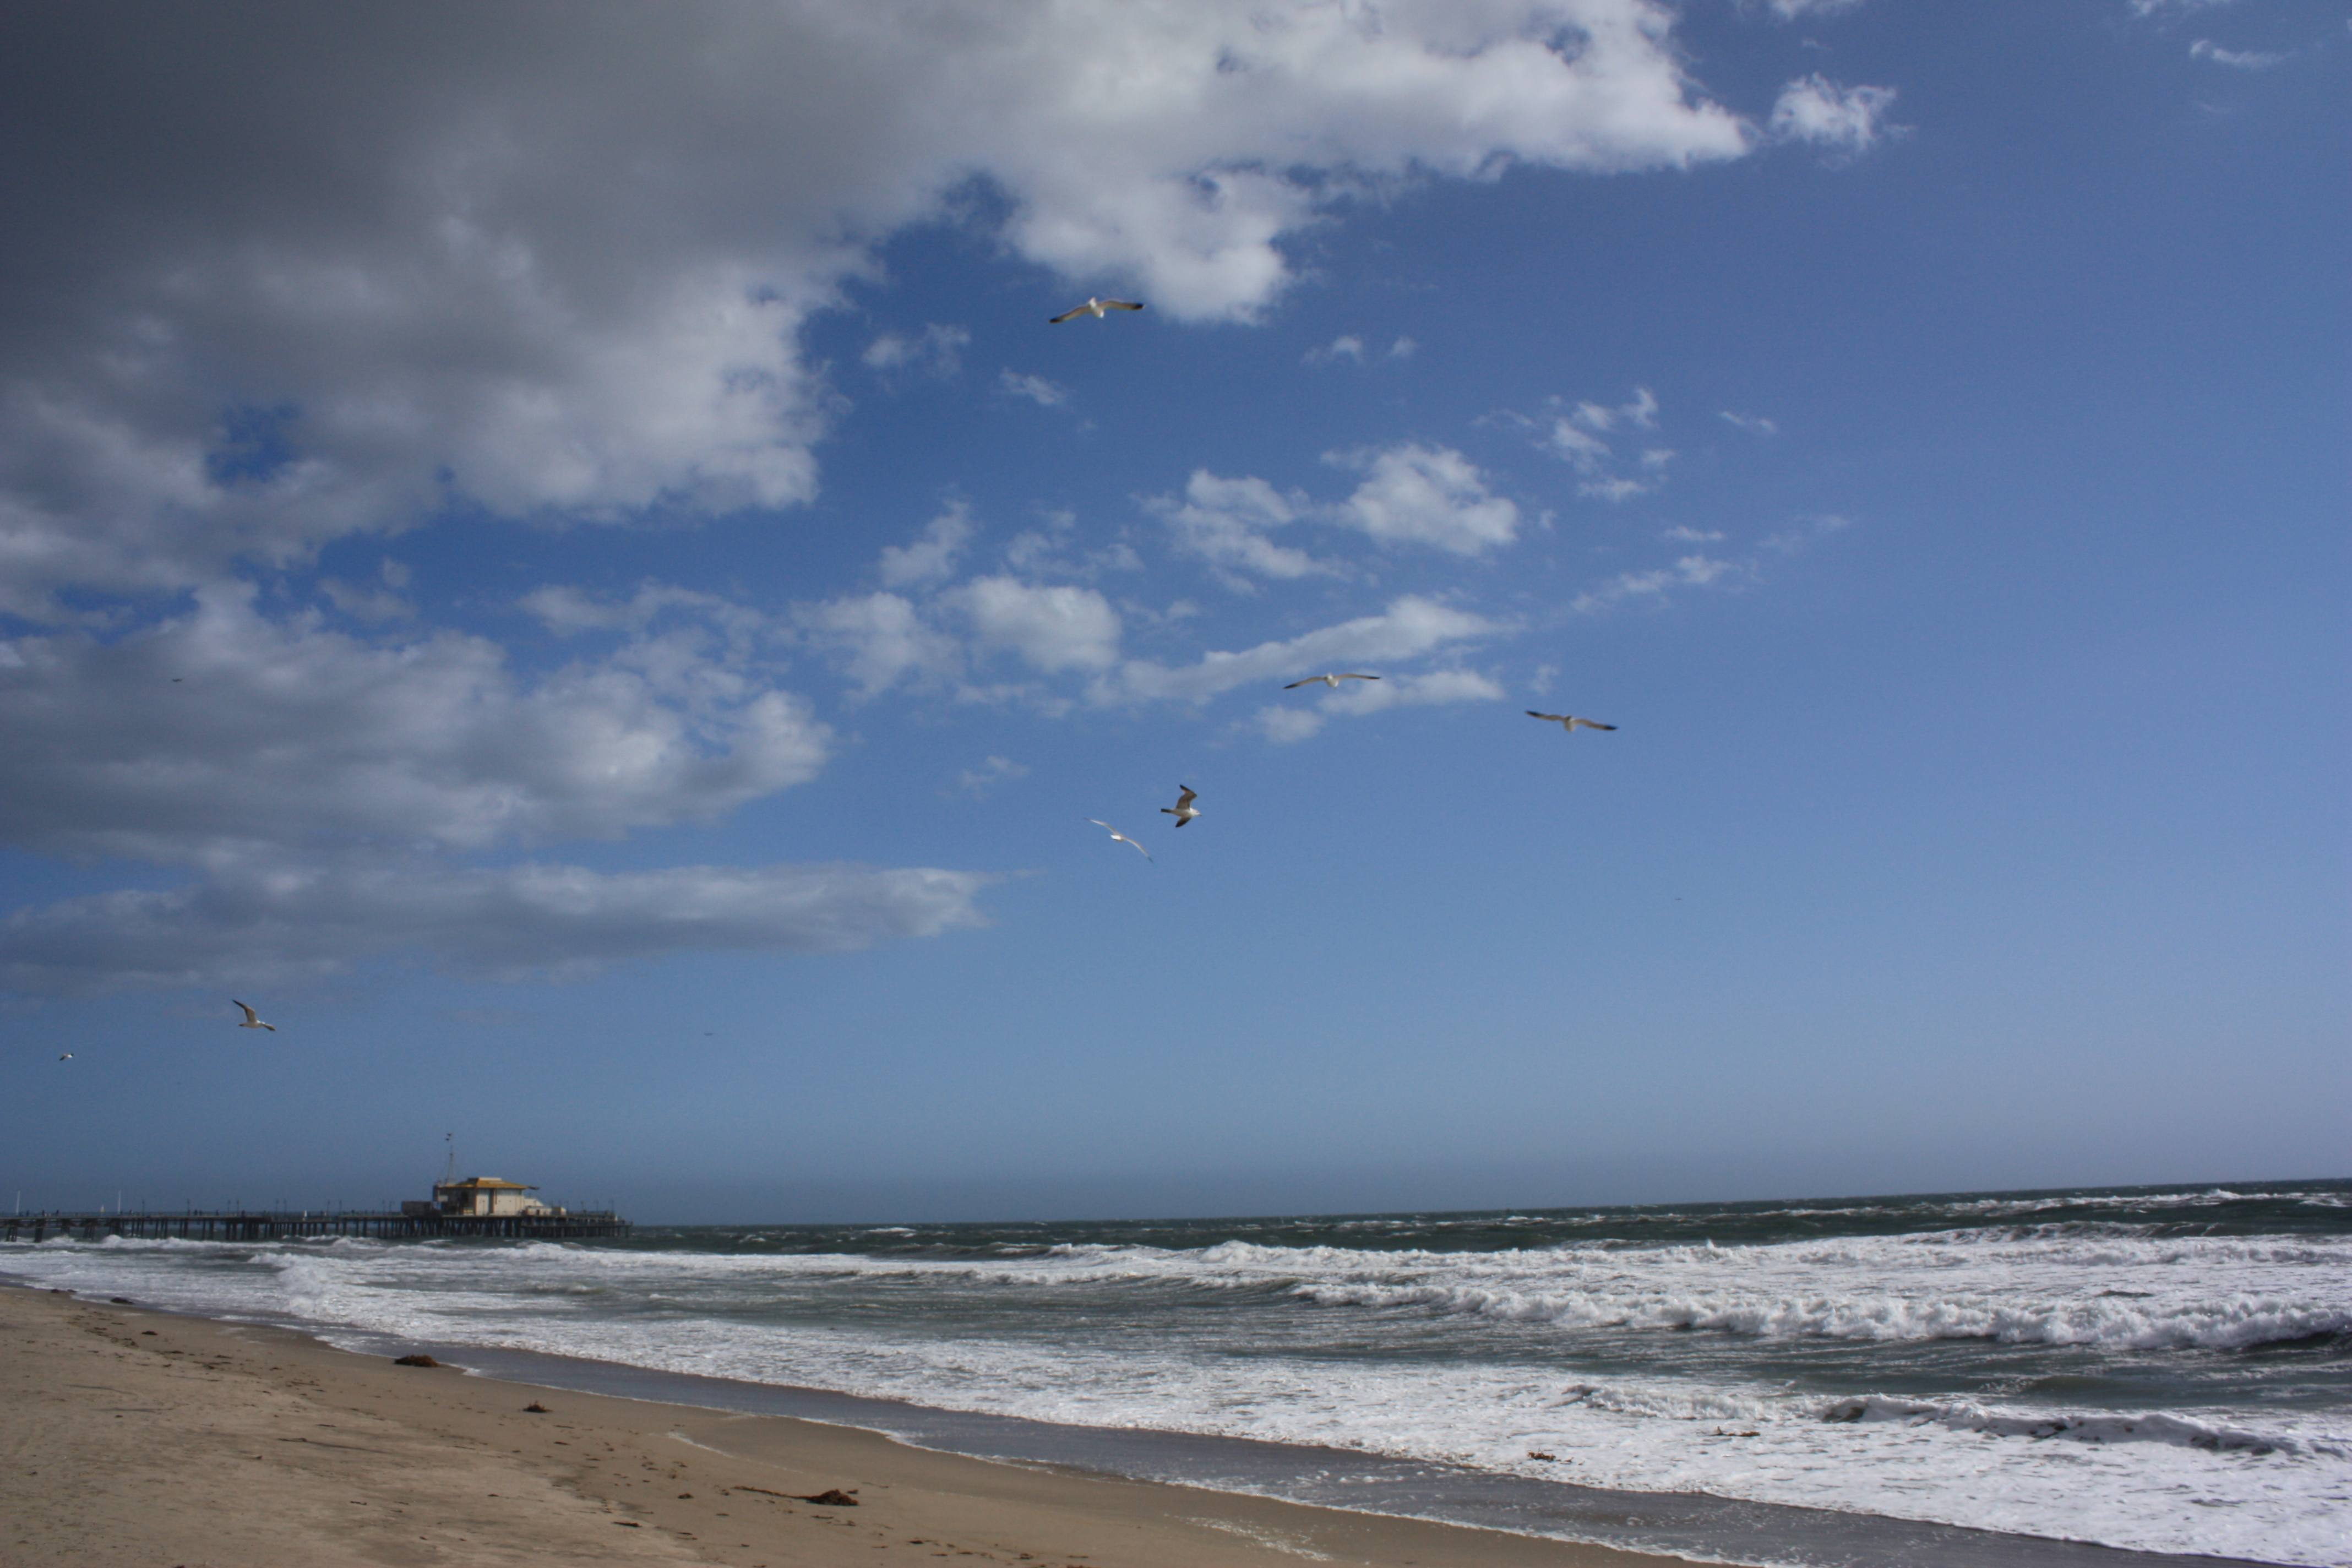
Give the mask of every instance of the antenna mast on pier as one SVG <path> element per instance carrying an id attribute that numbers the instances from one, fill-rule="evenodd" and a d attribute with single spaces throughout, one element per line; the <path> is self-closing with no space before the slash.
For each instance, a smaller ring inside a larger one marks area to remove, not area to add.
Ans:
<path id="1" fill-rule="evenodd" d="M 448 1145 L 447 1168 L 444 1184 L 454 1184 L 456 1172 L 454 1143 L 454 1133 L 445 1133 L 445 1141 Z"/>

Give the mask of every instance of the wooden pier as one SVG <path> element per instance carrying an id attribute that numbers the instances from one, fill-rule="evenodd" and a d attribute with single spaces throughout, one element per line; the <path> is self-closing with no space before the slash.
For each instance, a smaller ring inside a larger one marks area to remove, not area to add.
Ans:
<path id="1" fill-rule="evenodd" d="M 631 1223 L 610 1211 L 492 1215 L 383 1212 L 198 1212 L 145 1214 L 43 1214 L 0 1216 L 0 1240 L 33 1243 L 61 1237 L 92 1243 L 110 1236 L 233 1242 L 256 1242 L 352 1237 L 383 1240 L 467 1238 L 560 1240 L 622 1237 L 631 1233 Z"/>

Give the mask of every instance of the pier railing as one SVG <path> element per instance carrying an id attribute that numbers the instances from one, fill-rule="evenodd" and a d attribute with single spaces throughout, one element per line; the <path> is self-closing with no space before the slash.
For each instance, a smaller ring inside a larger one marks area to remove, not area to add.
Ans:
<path id="1" fill-rule="evenodd" d="M 0 1215 L 0 1240 L 37 1242 L 60 1237 L 93 1242 L 110 1236 L 236 1242 L 357 1237 L 388 1240 L 444 1238 L 556 1239 L 606 1238 L 628 1235 L 632 1223 L 609 1211 L 525 1215 L 478 1215 L 378 1212 L 271 1211 L 56 1214 Z"/>

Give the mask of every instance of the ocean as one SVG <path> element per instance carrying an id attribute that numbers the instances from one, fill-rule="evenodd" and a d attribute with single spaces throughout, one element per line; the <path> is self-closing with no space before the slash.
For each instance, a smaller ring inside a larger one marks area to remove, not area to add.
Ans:
<path id="1" fill-rule="evenodd" d="M 847 1422 L 936 1446 L 1758 1564 L 2106 1560 L 2053 1544 L 2352 1568 L 2352 1180 L 1496 1213 L 891 1226 L 654 1226 L 606 1244 L 50 1242 L 0 1247 L 0 1273 L 25 1282 L 226 1319 L 289 1325 L 355 1350 L 425 1349 L 500 1377 Z M 2054 1543 L 2034 1556 L 1983 1530 Z"/>

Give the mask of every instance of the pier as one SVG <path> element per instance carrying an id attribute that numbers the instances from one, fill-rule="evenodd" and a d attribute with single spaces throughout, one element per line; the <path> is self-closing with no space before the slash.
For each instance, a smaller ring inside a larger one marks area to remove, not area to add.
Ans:
<path id="1" fill-rule="evenodd" d="M 405 1212 L 247 1211 L 232 1212 L 38 1214 L 0 1216 L 0 1240 L 34 1243 L 59 1237 L 94 1243 L 110 1236 L 232 1242 L 252 1242 L 356 1237 L 384 1240 L 467 1238 L 558 1240 L 610 1238 L 628 1236 L 632 1223 L 610 1211 L 461 1214 L 434 1212 L 429 1205 L 405 1205 Z"/>

